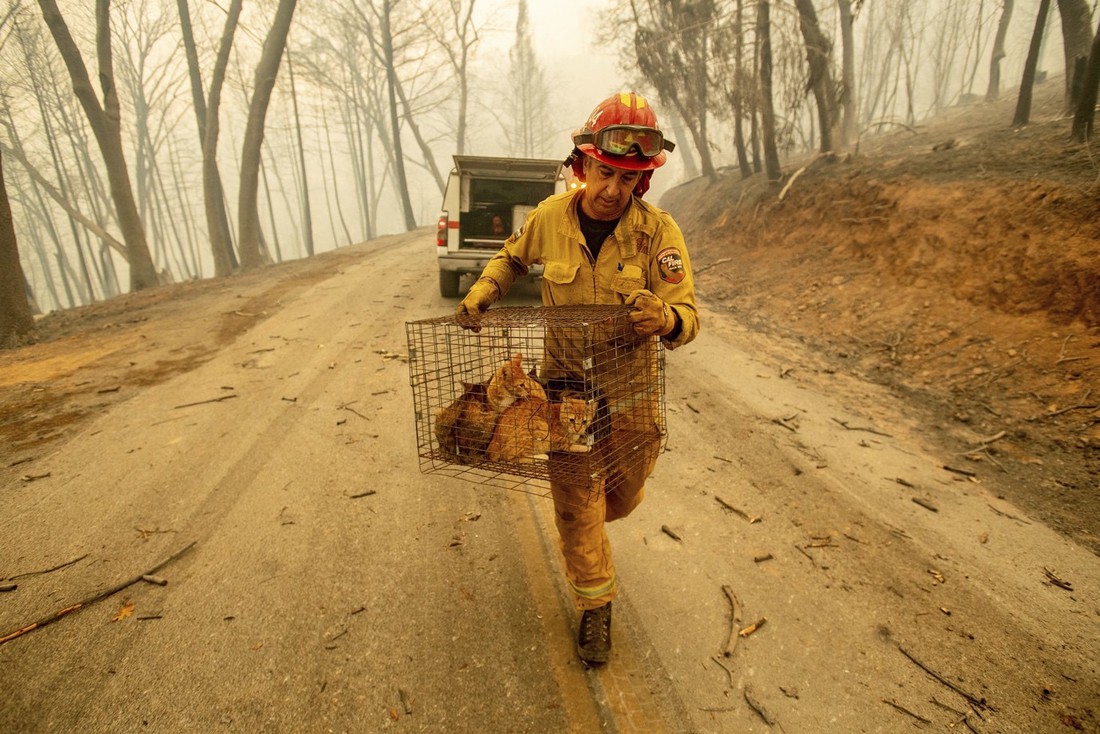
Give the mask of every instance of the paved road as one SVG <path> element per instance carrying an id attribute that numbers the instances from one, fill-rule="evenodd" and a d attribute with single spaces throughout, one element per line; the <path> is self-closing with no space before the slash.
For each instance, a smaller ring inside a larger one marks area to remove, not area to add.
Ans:
<path id="1" fill-rule="evenodd" d="M 274 307 L 256 326 L 197 369 L 137 392 L 54 450 L 45 480 L 25 484 L 10 467 L 0 504 L 0 573 L 9 576 L 80 560 L 54 572 L 20 578 L 18 591 L 0 595 L 0 636 L 139 575 L 190 546 L 157 572 L 168 584 L 139 583 L 0 646 L 0 731 L 118 731 L 735 732 L 903 731 L 928 721 L 985 732 L 1097 730 L 1100 561 L 997 498 L 994 475 L 969 478 L 941 468 L 957 461 L 934 453 L 897 398 L 838 373 L 818 357 L 707 311 L 699 340 L 667 356 L 670 441 L 640 509 L 611 532 L 622 581 L 611 664 L 594 670 L 580 665 L 571 649 L 575 617 L 563 588 L 549 504 L 545 499 L 418 473 L 403 322 L 453 310 L 436 291 L 430 237 L 422 232 L 362 247 L 362 258 Z M 743 628 L 761 622 L 727 657 L 732 607 L 724 586 L 741 602 Z M 1072 582 L 1072 591 L 1050 584 L 1045 568 Z"/>

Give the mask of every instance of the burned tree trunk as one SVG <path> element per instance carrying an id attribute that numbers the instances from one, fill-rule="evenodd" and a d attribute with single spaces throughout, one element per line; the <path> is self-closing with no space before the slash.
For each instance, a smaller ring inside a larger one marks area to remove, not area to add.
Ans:
<path id="1" fill-rule="evenodd" d="M 1084 76 L 1081 96 L 1076 109 L 1073 126 L 1073 138 L 1078 142 L 1085 142 L 1092 139 L 1095 119 L 1095 110 L 1100 90 L 1100 26 L 1094 36 L 1086 72 Z"/>
<path id="2" fill-rule="evenodd" d="M 1062 25 L 1065 62 L 1066 108 L 1070 110 L 1075 108 L 1084 87 L 1084 75 L 1093 39 L 1091 29 L 1091 11 L 1087 0 L 1058 0 L 1058 7 Z"/>
<path id="3" fill-rule="evenodd" d="M 1001 61 L 1006 57 L 1005 43 L 1015 0 L 1004 0 L 1002 12 L 995 38 L 991 57 L 989 81 L 986 96 L 986 101 L 993 101 L 999 98 L 1001 75 Z"/>
<path id="4" fill-rule="evenodd" d="M 232 245 L 232 234 L 225 206 L 224 191 L 216 157 L 220 92 L 228 59 L 229 48 L 241 9 L 241 0 L 233 0 L 227 11 L 226 29 L 216 63 L 210 89 L 210 110 L 205 99 L 198 57 L 192 30 L 187 0 L 178 0 L 178 8 L 190 77 L 193 100 L 201 145 L 203 149 L 203 171 L 204 203 L 211 249 L 214 261 L 216 276 L 228 275 L 236 266 L 236 258 Z M 209 149 L 206 141 L 208 130 L 213 137 Z"/>
<path id="5" fill-rule="evenodd" d="M 760 64 L 759 73 L 762 131 L 766 174 L 770 181 L 779 181 L 781 173 L 776 140 L 775 117 L 772 84 L 772 58 L 770 25 L 770 8 L 768 0 L 758 0 L 757 34 L 760 45 Z"/>
<path id="6" fill-rule="evenodd" d="M 858 110 L 858 102 L 855 78 L 855 63 L 854 16 L 852 10 L 851 0 L 838 0 L 838 8 L 840 16 L 842 45 L 842 82 L 839 103 L 841 108 L 840 131 L 840 141 L 842 146 L 849 146 L 857 135 L 856 126 Z"/>
<path id="7" fill-rule="evenodd" d="M 260 266 L 264 261 L 260 246 L 260 231 L 258 203 L 259 170 L 267 109 L 275 83 L 297 0 L 280 0 L 272 26 L 265 41 L 255 75 L 255 84 L 247 121 L 241 159 L 241 178 L 238 202 L 240 259 L 242 268 L 248 269 Z"/>
<path id="8" fill-rule="evenodd" d="M 34 331 L 34 323 L 30 305 L 25 290 L 25 279 L 19 258 L 16 236 L 2 168 L 2 156 L 0 156 L 0 349 L 18 342 Z"/>
<path id="9" fill-rule="evenodd" d="M 820 130 L 820 152 L 825 153 L 834 150 L 837 140 L 837 103 L 829 61 L 832 49 L 832 44 L 821 30 L 812 0 L 795 0 L 799 15 L 800 27 L 806 47 L 809 76 L 807 85 L 814 95 L 817 105 Z"/>
<path id="10" fill-rule="evenodd" d="M 111 0 L 96 0 L 96 28 L 98 72 L 104 95 L 102 107 L 96 95 L 82 57 L 54 0 L 38 0 L 44 18 L 72 80 L 74 92 L 84 110 L 103 156 L 113 200 L 127 251 L 131 290 L 137 290 L 157 284 L 157 276 L 133 193 L 122 144 L 120 105 L 114 80 L 109 13 Z"/>
<path id="11" fill-rule="evenodd" d="M 1036 19 L 1035 27 L 1026 61 L 1013 123 L 1014 127 L 1020 127 L 1029 123 L 1032 100 L 1033 89 L 1043 34 L 1049 12 L 1051 0 L 1041 0 Z"/>

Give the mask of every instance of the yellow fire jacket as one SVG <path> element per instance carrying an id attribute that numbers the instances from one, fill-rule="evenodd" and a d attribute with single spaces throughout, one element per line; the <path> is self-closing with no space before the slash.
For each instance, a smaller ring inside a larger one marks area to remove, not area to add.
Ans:
<path id="1" fill-rule="evenodd" d="M 673 340 L 664 339 L 665 346 L 671 349 L 690 343 L 698 333 L 699 323 L 689 256 L 682 233 L 669 214 L 636 197 L 632 198 L 614 231 L 601 246 L 598 258 L 594 261 L 581 232 L 576 208 L 584 191 L 580 189 L 549 197 L 530 213 L 522 227 L 511 235 L 483 271 L 481 278 L 491 280 L 505 295 L 515 280 L 527 274 L 530 264 L 543 263 L 542 298 L 544 305 L 622 304 L 630 293 L 638 289 L 648 289 L 670 306 L 682 326 Z"/>

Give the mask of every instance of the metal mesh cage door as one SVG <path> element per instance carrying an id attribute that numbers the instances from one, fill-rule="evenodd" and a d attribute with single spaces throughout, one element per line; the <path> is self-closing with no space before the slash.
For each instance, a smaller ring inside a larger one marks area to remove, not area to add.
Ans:
<path id="1" fill-rule="evenodd" d="M 637 337 L 627 319 L 630 309 L 622 306 L 567 306 L 559 307 L 505 307 L 491 309 L 477 318 L 445 316 L 406 323 L 420 470 L 426 473 L 441 473 L 482 484 L 547 494 L 551 478 L 577 486 L 586 482 L 595 487 L 622 475 L 649 471 L 666 440 L 663 349 L 657 337 Z"/>

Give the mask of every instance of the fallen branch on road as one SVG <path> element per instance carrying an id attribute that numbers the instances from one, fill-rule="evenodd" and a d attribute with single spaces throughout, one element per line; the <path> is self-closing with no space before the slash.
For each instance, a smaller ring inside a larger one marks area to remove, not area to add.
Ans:
<path id="1" fill-rule="evenodd" d="M 934 696 L 929 699 L 932 703 L 960 717 L 957 722 L 948 726 L 953 728 L 960 723 L 965 724 L 969 730 L 977 734 L 978 733 L 974 726 L 969 720 L 971 713 L 977 714 L 978 718 L 983 718 L 976 711 L 972 710 L 968 712 L 962 712 L 938 700 Z"/>
<path id="2" fill-rule="evenodd" d="M 911 661 L 929 675 L 964 698 L 974 706 L 980 708 L 990 708 L 984 698 L 980 699 L 964 690 L 947 680 L 941 675 L 920 661 L 903 647 L 898 643 L 898 650 Z"/>
<path id="3" fill-rule="evenodd" d="M 712 660 L 721 668 L 726 672 L 730 688 L 735 688 L 735 681 L 733 671 L 722 663 L 718 657 L 712 656 Z"/>
<path id="4" fill-rule="evenodd" d="M 726 509 L 743 518 L 751 524 L 753 524 L 761 521 L 761 516 L 750 516 L 745 512 L 726 501 L 715 494 L 715 500 Z"/>
<path id="5" fill-rule="evenodd" d="M 356 410 L 350 407 L 350 406 L 359 401 L 357 400 L 346 403 L 340 404 L 337 409 L 340 410 L 346 410 L 356 415 L 365 420 L 370 420 L 369 418 Z"/>
<path id="6" fill-rule="evenodd" d="M 1044 568 L 1044 573 L 1049 582 L 1053 585 L 1069 591 L 1074 591 L 1072 583 L 1060 578 L 1050 568 Z"/>
<path id="7" fill-rule="evenodd" d="M 743 609 L 741 603 L 732 589 L 728 584 L 721 587 L 729 602 L 731 607 L 731 627 L 728 641 L 723 653 L 726 658 L 731 657 L 733 653 L 740 635 L 739 636 L 740 626 L 742 621 Z"/>
<path id="8" fill-rule="evenodd" d="M 892 435 L 878 430 L 871 427 L 850 426 L 847 421 L 842 421 L 834 417 L 831 419 L 847 430 L 852 431 L 862 431 L 886 437 L 893 437 Z"/>
<path id="9" fill-rule="evenodd" d="M 236 394 L 230 394 L 221 397 L 200 401 L 174 406 L 173 409 L 178 409 L 213 403 L 220 402 L 238 397 Z"/>
<path id="10" fill-rule="evenodd" d="M 987 503 L 987 506 L 996 514 L 1026 525 L 1032 524 L 1028 521 L 1006 512 L 1002 511 Z"/>
<path id="11" fill-rule="evenodd" d="M 918 497 L 911 498 L 914 503 L 932 512 L 939 512 L 938 508 L 930 502 L 926 500 L 922 499 Z"/>
<path id="12" fill-rule="evenodd" d="M 25 626 L 0 638 L 0 645 L 22 636 L 56 621 L 61 618 L 113 595 L 140 581 L 146 576 L 153 575 L 162 568 L 180 557 L 194 546 L 198 541 L 194 541 L 148 570 L 126 581 L 86 599 L 64 608 L 40 620 Z"/>
<path id="13" fill-rule="evenodd" d="M 88 554 L 81 555 L 82 556 L 45 570 L 26 572 L 14 575 L 8 578 L 7 580 L 12 581 L 16 579 L 34 575 L 38 575 L 47 574 L 59 570 L 76 563 L 82 560 L 88 556 Z"/>
<path id="14" fill-rule="evenodd" d="M 746 702 L 760 717 L 767 725 L 772 726 L 776 724 L 776 719 L 755 697 L 750 686 L 746 685 L 743 695 Z"/>
<path id="15" fill-rule="evenodd" d="M 934 723 L 932 721 L 911 711 L 892 700 L 881 699 L 883 703 L 886 703 L 899 711 L 923 723 L 928 724 Z"/>
<path id="16" fill-rule="evenodd" d="M 785 428 L 795 433 L 799 432 L 797 424 L 789 423 L 797 417 L 797 413 L 793 415 L 788 417 L 783 417 L 773 418 L 772 422 Z"/>
<path id="17" fill-rule="evenodd" d="M 749 636 L 761 628 L 766 623 L 767 619 L 763 617 L 738 632 L 738 637 L 747 637 Z"/>
<path id="18" fill-rule="evenodd" d="M 678 534 L 667 525 L 661 525 L 661 531 L 673 539 L 679 542 L 683 543 L 681 536 Z"/>

